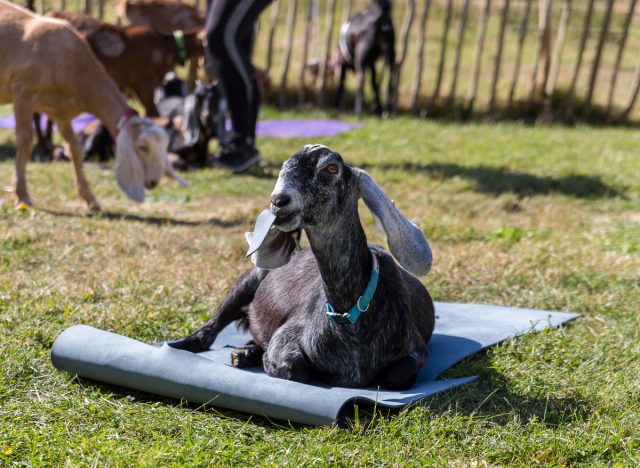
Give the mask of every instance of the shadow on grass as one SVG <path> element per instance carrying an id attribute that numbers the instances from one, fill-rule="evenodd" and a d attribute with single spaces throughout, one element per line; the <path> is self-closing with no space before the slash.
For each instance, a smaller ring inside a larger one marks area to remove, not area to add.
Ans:
<path id="1" fill-rule="evenodd" d="M 356 420 L 356 425 L 367 430 L 374 427 L 375 419 L 381 417 L 387 419 L 405 417 L 408 412 L 422 407 L 436 415 L 455 415 L 478 418 L 490 424 L 503 425 L 516 423 L 522 426 L 533 424 L 556 427 L 587 420 L 593 416 L 594 410 L 590 402 L 578 396 L 557 397 L 544 395 L 543 389 L 537 394 L 514 391 L 512 382 L 499 372 L 492 368 L 491 360 L 486 349 L 456 365 L 444 374 L 449 378 L 454 378 L 478 375 L 479 379 L 466 385 L 442 392 L 433 396 L 397 409 L 377 408 L 369 402 L 359 402 L 356 408 L 349 408 L 349 413 L 345 412 L 347 419 L 341 422 L 341 427 L 353 427 Z"/>
<path id="2" fill-rule="evenodd" d="M 0 144 L 0 162 L 1 162 L 7 161 L 15 159 L 15 155 L 16 149 L 15 145 L 7 144 Z"/>
<path id="3" fill-rule="evenodd" d="M 557 178 L 549 176 L 539 176 L 498 167 L 482 166 L 466 167 L 455 164 L 437 162 L 425 164 L 401 162 L 374 164 L 365 163 L 361 166 L 365 169 L 372 168 L 383 170 L 400 170 L 410 173 L 422 172 L 434 179 L 447 179 L 457 177 L 468 179 L 475 183 L 474 191 L 495 195 L 506 193 L 514 193 L 521 197 L 554 193 L 558 193 L 578 198 L 595 198 L 624 197 L 624 193 L 618 191 L 603 182 L 600 176 L 572 175 Z"/>
<path id="4" fill-rule="evenodd" d="M 103 219 L 115 221 L 123 221 L 138 222 L 152 225 L 163 226 L 188 226 L 192 227 L 203 226 L 213 226 L 227 228 L 239 226 L 247 223 L 246 219 L 240 218 L 229 220 L 223 220 L 213 217 L 200 221 L 196 221 L 182 220 L 169 217 L 159 216 L 143 216 L 133 214 L 103 211 L 95 213 L 87 212 L 83 213 L 56 211 L 45 209 L 39 209 L 43 212 L 53 216 L 62 217 L 75 217 L 84 218 L 89 217 L 97 219 Z"/>

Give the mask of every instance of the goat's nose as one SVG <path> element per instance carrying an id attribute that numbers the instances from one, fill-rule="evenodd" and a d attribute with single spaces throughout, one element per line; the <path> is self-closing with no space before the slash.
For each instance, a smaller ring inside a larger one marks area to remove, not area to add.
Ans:
<path id="1" fill-rule="evenodd" d="M 287 205 L 291 202 L 291 197 L 287 194 L 283 192 L 278 193 L 274 194 L 271 197 L 271 202 L 275 207 L 280 208 L 281 208 Z"/>
<path id="2" fill-rule="evenodd" d="M 153 189 L 154 188 L 158 185 L 158 181 L 152 180 L 154 181 L 149 181 L 146 183 L 146 187 L 149 189 Z"/>

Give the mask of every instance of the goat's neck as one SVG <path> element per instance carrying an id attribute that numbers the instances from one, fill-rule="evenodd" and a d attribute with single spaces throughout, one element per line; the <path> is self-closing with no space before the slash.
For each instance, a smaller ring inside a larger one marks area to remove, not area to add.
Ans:
<path id="1" fill-rule="evenodd" d="M 372 261 L 365 234 L 359 220 L 357 208 L 348 216 L 344 216 L 336 223 L 330 226 L 313 226 L 305 228 L 313 252 L 316 258 L 324 285 L 327 300 L 331 303 L 337 312 L 348 312 L 364 291 L 371 275 Z"/>
<path id="2" fill-rule="evenodd" d="M 110 80 L 104 80 L 101 84 L 101 88 L 99 92 L 91 92 L 86 101 L 88 103 L 87 107 L 87 111 L 97 116 L 107 129 L 113 138 L 116 138 L 118 123 L 129 107 L 126 101 L 114 83 Z"/>

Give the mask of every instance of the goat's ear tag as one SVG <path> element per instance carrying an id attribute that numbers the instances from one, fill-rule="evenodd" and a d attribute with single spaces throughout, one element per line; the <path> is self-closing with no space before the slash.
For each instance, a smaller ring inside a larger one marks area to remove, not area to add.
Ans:
<path id="1" fill-rule="evenodd" d="M 265 209 L 257 217 L 252 237 L 251 238 L 250 245 L 246 255 L 248 257 L 258 250 L 264 242 L 268 235 L 270 230 L 276 219 L 276 217 L 269 209 Z"/>

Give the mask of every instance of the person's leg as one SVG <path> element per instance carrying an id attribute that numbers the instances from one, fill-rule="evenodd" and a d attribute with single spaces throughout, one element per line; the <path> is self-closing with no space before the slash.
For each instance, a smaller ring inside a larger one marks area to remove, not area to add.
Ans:
<path id="1" fill-rule="evenodd" d="M 234 134 L 230 147 L 223 150 L 219 157 L 219 163 L 237 172 L 245 170 L 260 159 L 254 147 L 256 119 L 260 101 L 259 92 L 247 45 L 250 41 L 255 23 L 259 15 L 270 2 L 270 0 L 213 0 L 207 22 L 207 33 L 208 49 L 211 55 L 211 62 L 216 73 L 228 103 Z"/>

